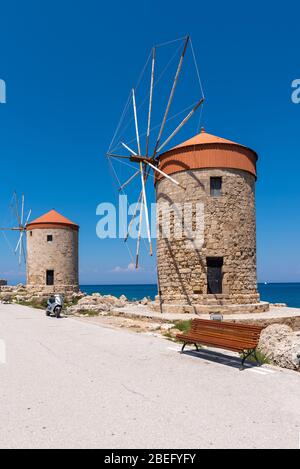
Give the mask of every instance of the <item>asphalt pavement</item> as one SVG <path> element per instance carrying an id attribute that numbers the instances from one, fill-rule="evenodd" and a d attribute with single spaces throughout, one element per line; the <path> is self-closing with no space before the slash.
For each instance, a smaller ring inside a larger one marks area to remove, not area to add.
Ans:
<path id="1" fill-rule="evenodd" d="M 249 365 L 245 371 L 239 372 L 239 358 L 226 352 L 203 349 L 199 353 L 192 351 L 181 356 L 179 345 L 152 335 L 134 333 L 125 329 L 115 329 L 72 318 L 47 318 L 42 311 L 22 306 L 0 304 L 0 448 L 192 448 L 299 448 L 300 424 L 300 373 L 268 366 L 259 368 Z"/>

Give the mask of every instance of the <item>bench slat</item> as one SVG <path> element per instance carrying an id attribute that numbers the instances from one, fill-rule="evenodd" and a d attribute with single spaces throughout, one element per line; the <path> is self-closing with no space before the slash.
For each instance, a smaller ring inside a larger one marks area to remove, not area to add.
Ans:
<path id="1" fill-rule="evenodd" d="M 232 346 L 216 344 L 212 344 L 208 342 L 201 342 L 201 345 L 208 346 L 208 347 L 217 348 L 221 349 L 228 350 L 239 353 L 243 352 L 244 350 L 248 350 L 247 348 L 243 348 L 237 347 Z M 193 343 L 192 341 L 191 344 Z"/>
<path id="2" fill-rule="evenodd" d="M 257 337 L 260 335 L 261 331 L 248 331 L 245 329 L 237 329 L 229 328 L 223 327 L 225 328 L 219 327 L 209 326 L 205 324 L 206 325 L 195 327 L 191 327 L 190 332 L 212 331 L 213 331 L 220 334 L 233 334 L 241 336 L 250 337 Z"/>
<path id="3" fill-rule="evenodd" d="M 253 333 L 260 333 L 263 328 L 264 327 L 258 326 L 260 327 L 249 327 L 246 325 L 241 325 L 234 323 L 229 323 L 222 321 L 203 320 L 193 319 L 192 322 L 191 327 L 194 328 L 205 327 L 217 329 L 231 330 L 238 331 L 245 331 Z"/>
<path id="4" fill-rule="evenodd" d="M 258 341 L 258 339 L 254 339 L 246 337 L 238 337 L 230 335 L 231 336 L 225 335 L 222 336 L 211 333 L 202 332 L 204 333 L 190 334 L 186 334 L 179 336 L 181 335 L 177 336 L 183 338 L 186 340 L 189 338 L 192 340 L 199 340 L 204 337 L 209 338 L 210 338 L 215 341 L 213 342 L 219 341 L 221 342 L 225 340 L 229 341 L 233 341 L 237 343 L 250 343 L 256 345 Z"/>
<path id="5" fill-rule="evenodd" d="M 206 335 L 199 335 L 195 336 L 176 336 L 181 340 L 191 343 L 196 343 L 210 345 L 214 346 L 218 345 L 224 348 L 233 348 L 239 350 L 253 349 L 257 347 L 257 342 L 243 340 L 236 340 L 232 338 L 224 338 L 220 339 L 219 337 L 210 336 Z"/>
<path id="6" fill-rule="evenodd" d="M 215 328 L 219 327 L 238 330 L 245 330 L 250 331 L 250 330 L 262 332 L 260 331 L 265 327 L 263 326 L 251 325 L 232 322 L 222 321 L 216 321 L 200 319 L 193 319 L 192 322 L 192 326 L 194 325 L 197 327 L 201 325 L 202 326 L 209 325 L 207 326 L 215 327 Z"/>
<path id="7" fill-rule="evenodd" d="M 209 328 L 201 328 L 203 329 L 194 330 L 190 330 L 188 334 L 193 335 L 202 334 L 206 334 L 215 336 L 220 337 L 225 337 L 223 336 L 230 337 L 239 338 L 245 340 L 251 340 L 255 341 L 259 339 L 259 334 L 254 334 L 256 335 L 244 333 L 236 333 L 233 331 L 213 330 L 215 329 Z"/>
<path id="8" fill-rule="evenodd" d="M 188 335 L 196 336 L 201 335 L 199 336 L 204 335 L 215 337 L 219 337 L 221 339 L 225 337 L 229 339 L 231 338 L 248 342 L 248 341 L 252 342 L 256 342 L 259 340 L 259 336 L 252 336 L 244 334 L 243 335 L 239 334 L 235 334 L 232 332 L 229 333 L 210 330 L 203 329 L 202 331 L 191 331 L 187 334 L 184 335 Z"/>

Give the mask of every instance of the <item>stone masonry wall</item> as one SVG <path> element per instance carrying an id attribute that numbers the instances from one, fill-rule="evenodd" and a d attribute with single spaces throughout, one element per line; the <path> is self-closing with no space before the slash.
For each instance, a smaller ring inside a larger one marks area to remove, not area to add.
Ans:
<path id="1" fill-rule="evenodd" d="M 255 208 L 255 177 L 246 171 L 231 169 L 200 169 L 173 174 L 172 177 L 178 181 L 183 188 L 177 186 L 165 178 L 157 182 L 156 191 L 158 208 L 157 219 L 158 238 L 157 243 L 157 261 L 159 288 L 161 302 L 169 304 L 202 305 L 250 304 L 259 302 L 259 296 L 257 292 L 256 267 L 256 231 Z M 170 239 L 162 238 L 162 231 L 167 228 L 165 218 L 158 213 L 166 202 L 170 204 L 192 203 L 192 208 L 186 211 L 186 216 L 192 218 L 192 226 L 195 230 L 196 202 L 202 202 L 204 206 L 204 245 L 187 243 L 188 233 L 181 239 L 177 239 L 174 235 L 174 228 L 178 222 L 176 216 L 171 216 Z M 207 280 L 206 257 L 223 257 L 223 293 L 219 295 L 207 295 Z M 222 197 L 210 197 L 210 177 L 222 176 Z"/>
<path id="2" fill-rule="evenodd" d="M 27 287 L 35 290 L 60 291 L 68 290 L 73 291 L 78 291 L 78 232 L 70 228 L 53 228 L 49 227 L 49 229 L 34 229 L 27 232 Z M 54 286 L 46 286 L 46 270 L 54 270 Z M 53 241 L 47 241 L 47 235 L 52 235 Z"/>

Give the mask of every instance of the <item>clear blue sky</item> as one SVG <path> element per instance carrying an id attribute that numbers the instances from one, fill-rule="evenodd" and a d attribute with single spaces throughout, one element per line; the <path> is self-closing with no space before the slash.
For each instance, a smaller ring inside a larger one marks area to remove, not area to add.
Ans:
<path id="1" fill-rule="evenodd" d="M 299 42 L 300 2 L 265 2 L 151 1 L 56 1 L 13 1 L 1 3 L 0 54 L 0 77 L 7 83 L 7 105 L 0 104 L 0 221 L 7 219 L 9 202 L 14 189 L 24 193 L 35 218 L 53 208 L 80 224 L 80 269 L 81 283 L 155 283 L 155 259 L 150 259 L 143 250 L 143 268 L 139 273 L 125 271 L 131 259 L 120 240 L 99 240 L 96 236 L 96 206 L 103 201 L 116 201 L 108 167 L 104 157 L 125 100 L 141 69 L 151 45 L 191 34 L 207 99 L 203 121 L 208 132 L 240 142 L 255 149 L 259 155 L 257 194 L 258 273 L 259 281 L 300 281 L 300 194 L 299 185 L 300 163 L 300 106 L 291 102 L 291 81 L 300 77 Z M 0 242 L 0 276 L 16 282 L 23 276 L 1 235 Z M 182 139 L 190 136 L 183 132 Z"/>

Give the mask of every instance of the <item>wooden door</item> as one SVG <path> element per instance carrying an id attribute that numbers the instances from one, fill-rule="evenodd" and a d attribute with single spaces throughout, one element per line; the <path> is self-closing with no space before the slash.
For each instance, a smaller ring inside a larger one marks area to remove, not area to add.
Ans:
<path id="1" fill-rule="evenodd" d="M 207 258 L 207 290 L 208 294 L 222 294 L 222 274 L 223 258 Z"/>

